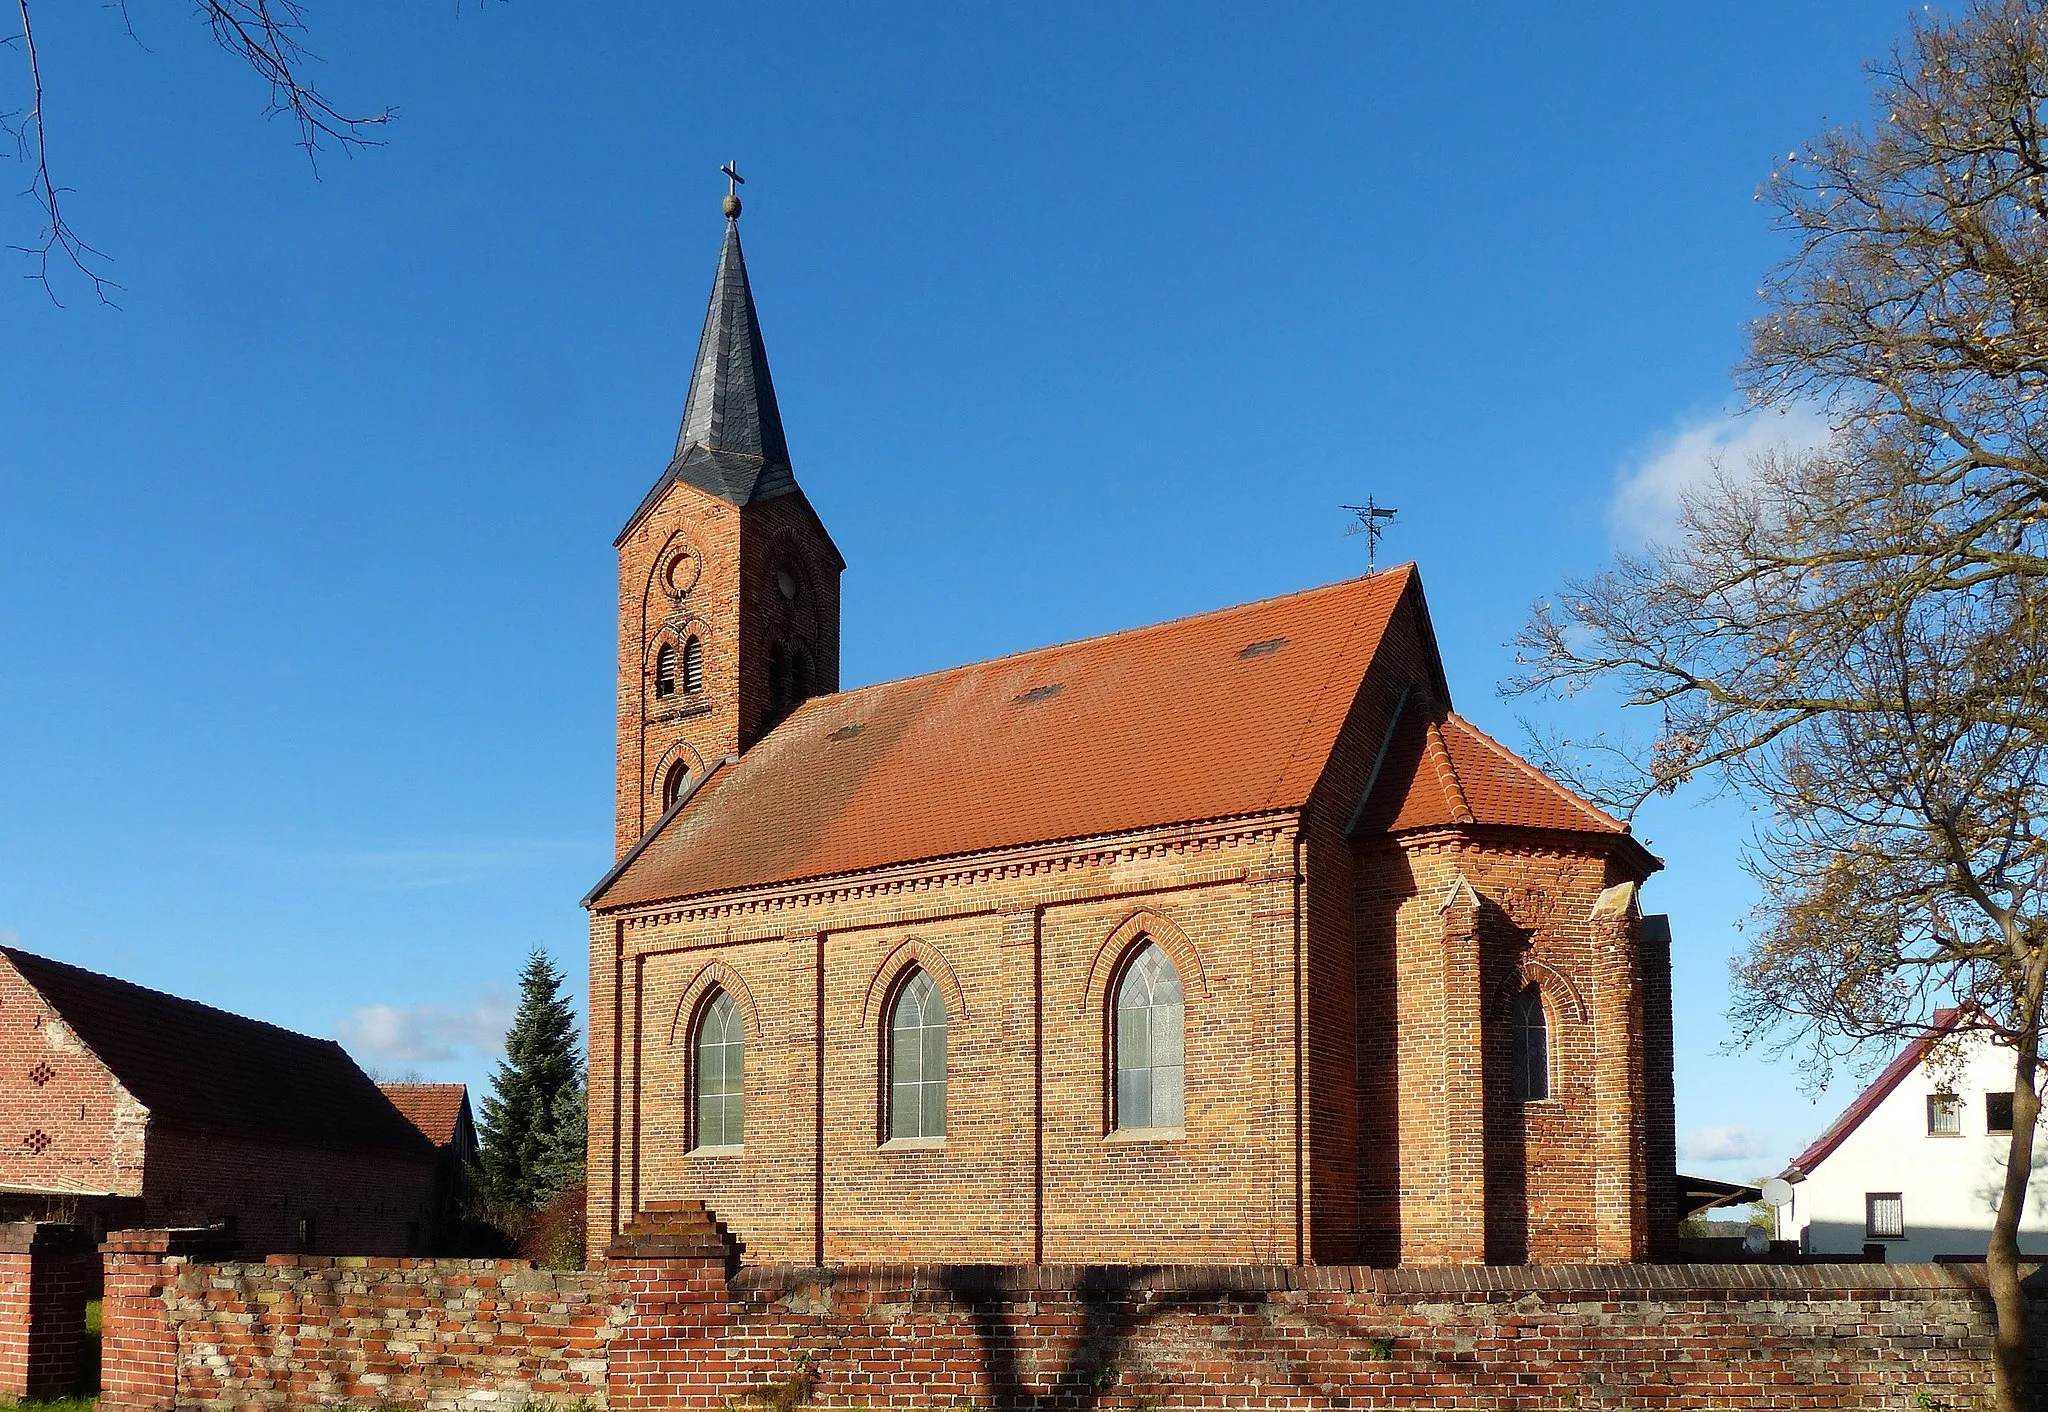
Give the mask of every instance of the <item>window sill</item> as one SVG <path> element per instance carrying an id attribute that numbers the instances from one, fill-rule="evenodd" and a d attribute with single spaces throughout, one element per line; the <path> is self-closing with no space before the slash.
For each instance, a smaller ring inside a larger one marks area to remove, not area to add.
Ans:
<path id="1" fill-rule="evenodd" d="M 881 1143 L 878 1150 L 885 1152 L 908 1152 L 942 1150 L 946 1145 L 946 1138 L 942 1136 L 890 1139 Z"/>
<path id="2" fill-rule="evenodd" d="M 743 1143 L 729 1145 L 702 1145 L 690 1149 L 687 1155 L 692 1158 L 706 1158 L 710 1159 L 739 1157 L 745 1151 Z"/>
<path id="3" fill-rule="evenodd" d="M 1941 1132 L 1930 1132 L 1926 1136 L 1933 1139 L 1959 1139 L 1965 1135 L 1960 1132 L 1945 1133 Z"/>
<path id="4" fill-rule="evenodd" d="M 1103 1140 L 1107 1143 L 1136 1144 L 1183 1141 L 1186 1137 L 1185 1127 L 1153 1127 L 1149 1128 L 1121 1128 L 1112 1130 L 1105 1135 Z"/>

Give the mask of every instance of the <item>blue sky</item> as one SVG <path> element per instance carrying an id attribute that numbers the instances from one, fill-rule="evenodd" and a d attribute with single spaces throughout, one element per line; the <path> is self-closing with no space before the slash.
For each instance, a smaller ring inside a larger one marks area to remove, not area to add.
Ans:
<path id="1" fill-rule="evenodd" d="M 1512 744 L 1527 706 L 1496 695 L 1529 603 L 1634 538 L 1713 451 L 1805 432 L 1722 416 L 1760 275 L 1783 250 L 1753 195 L 1776 157 L 1865 105 L 1861 64 L 1897 39 L 1906 7 L 1885 3 L 952 6 L 314 3 L 319 79 L 342 107 L 398 107 L 385 147 L 309 167 L 259 89 L 175 3 L 131 0 L 138 45 L 100 5 L 38 6 L 51 156 L 79 231 L 114 257 L 118 313 L 60 277 L 61 311 L 30 281 L 0 280 L 0 927 L 20 945 L 348 1043 L 366 1064 L 481 1082 L 523 952 L 545 945 L 583 989 L 582 893 L 610 862 L 614 532 L 665 463 L 720 235 L 718 164 L 741 161 L 749 259 L 798 474 L 845 554 L 844 682 L 853 685 L 1293 590 L 1363 569 L 1340 505 L 1372 494 L 1402 511 L 1382 558 L 1420 562 L 1460 711 Z M 1788 1062 L 1720 1054 L 1728 959 L 1753 892 L 1735 864 L 1748 810 L 1677 800 L 1638 821 L 1669 866 L 1645 896 L 1677 932 L 1678 1101 L 1688 1169 L 1732 1177 L 1770 1171 L 1814 1134 L 1845 1094 L 1809 1101 Z M 38 215 L 0 161 L 0 243 L 32 240 Z M 0 111 L 25 103 L 18 53 L 0 50 Z M 1577 729 L 1596 723 L 1597 704 L 1552 714 Z"/>

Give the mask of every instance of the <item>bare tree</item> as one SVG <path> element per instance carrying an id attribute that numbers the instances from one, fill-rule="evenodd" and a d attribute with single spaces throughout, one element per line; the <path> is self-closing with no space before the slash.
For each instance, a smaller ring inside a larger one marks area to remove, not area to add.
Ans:
<path id="1" fill-rule="evenodd" d="M 1702 777 L 1757 799 L 1769 812 L 1747 859 L 1764 892 L 1755 935 L 1734 968 L 1738 1036 L 1801 1046 L 1818 1076 L 1868 1042 L 1919 1032 L 1939 1004 L 1967 1006 L 1965 1028 L 2009 1045 L 2015 1060 L 2015 1123 L 1986 1262 L 1995 1309 L 1997 1406 L 2024 1407 L 2031 1373 L 2017 1243 L 2041 1104 L 2037 1080 L 2048 969 L 2048 845 L 2041 824 L 2048 801 L 2048 81 L 2048 0 L 1979 0 L 1957 17 L 1920 19 L 1887 61 L 1873 66 L 1878 118 L 1868 127 L 1829 131 L 1783 165 L 1764 191 L 1798 249 L 1769 279 L 1742 382 L 1760 406 L 1807 399 L 1828 409 L 1836 434 L 1817 454 L 1766 456 L 1689 494 L 1677 534 L 1540 604 L 1517 641 L 1521 665 L 1510 692 L 1613 686 L 1660 723 L 1646 747 L 1550 739 L 1539 750 L 1591 792 L 1624 811 Z"/>
<path id="2" fill-rule="evenodd" d="M 300 143 L 311 163 L 327 145 L 346 151 L 375 144 L 374 131 L 396 115 L 390 107 L 354 117 L 329 101 L 308 75 L 318 57 L 305 47 L 307 28 L 301 0 L 195 0 L 197 16 L 220 47 L 241 60 L 270 86 L 266 116 L 289 115 L 298 129 Z M 28 277 L 39 282 L 54 302 L 58 298 L 50 280 L 52 263 L 68 264 L 86 279 L 100 303 L 111 303 L 110 292 L 120 287 L 105 274 L 108 257 L 82 237 L 66 215 L 63 198 L 73 190 L 54 176 L 49 150 L 45 84 L 30 0 L 16 0 L 20 30 L 0 41 L 0 47 L 14 47 L 23 55 L 29 103 L 26 109 L 0 116 L 31 176 L 25 193 L 42 211 L 42 227 L 38 244 L 13 247 L 29 256 L 33 267 Z M 126 0 L 113 0 L 112 7 L 130 38 L 135 35 Z"/>

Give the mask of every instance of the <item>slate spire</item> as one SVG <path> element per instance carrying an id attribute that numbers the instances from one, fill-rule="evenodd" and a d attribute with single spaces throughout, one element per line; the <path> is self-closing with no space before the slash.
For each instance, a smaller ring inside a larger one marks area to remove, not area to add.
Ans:
<path id="1" fill-rule="evenodd" d="M 716 453 L 759 458 L 762 471 L 780 470 L 787 479 L 789 458 L 739 236 L 737 198 L 729 198 L 726 230 L 675 452 L 680 459 L 696 446 Z"/>
<path id="2" fill-rule="evenodd" d="M 797 490 L 738 233 L 739 200 L 736 193 L 725 197 L 726 230 L 673 458 L 618 537 L 618 544 L 678 479 L 740 507 Z"/>

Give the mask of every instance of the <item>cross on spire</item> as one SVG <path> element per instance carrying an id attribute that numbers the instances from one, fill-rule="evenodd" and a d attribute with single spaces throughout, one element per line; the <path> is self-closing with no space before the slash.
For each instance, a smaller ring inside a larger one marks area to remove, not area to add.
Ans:
<path id="1" fill-rule="evenodd" d="M 729 219 L 736 219 L 741 212 L 741 202 L 737 192 L 738 186 L 744 184 L 745 179 L 738 171 L 736 159 L 728 162 L 719 168 L 720 173 L 729 178 L 729 190 L 723 201 L 724 212 Z"/>

